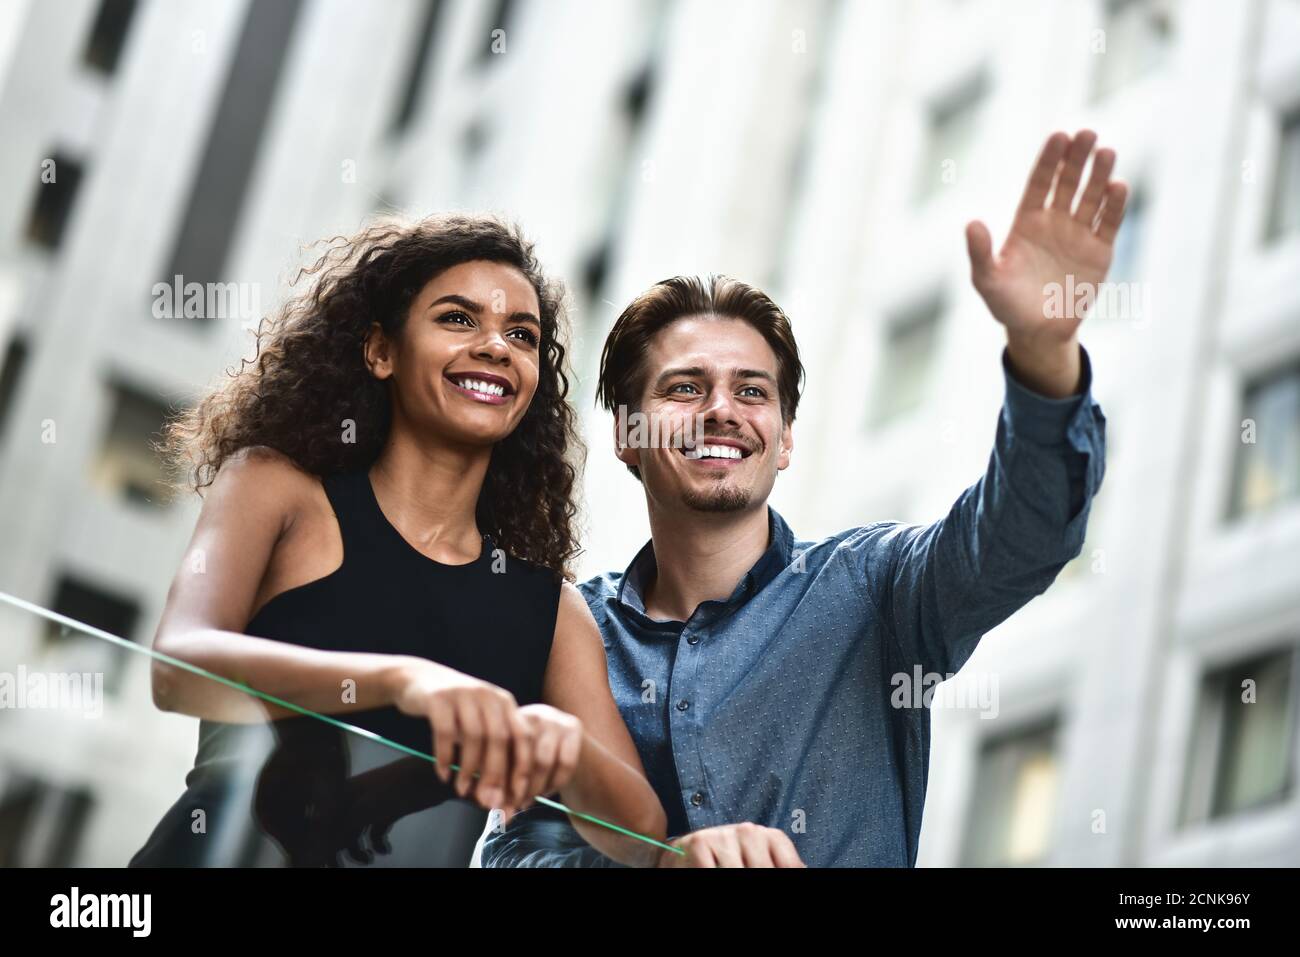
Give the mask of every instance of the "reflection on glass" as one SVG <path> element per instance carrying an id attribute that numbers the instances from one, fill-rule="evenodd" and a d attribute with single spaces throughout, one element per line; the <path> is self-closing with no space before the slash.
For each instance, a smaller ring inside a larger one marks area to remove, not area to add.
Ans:
<path id="1" fill-rule="evenodd" d="M 145 678 L 154 652 L 0 593 L 0 866 L 27 866 L 467 866 L 488 813 L 459 799 L 435 776 L 431 758 L 362 726 L 384 726 L 379 712 L 354 712 L 349 723 L 308 713 L 245 725 L 204 722 L 198 761 L 194 760 L 195 719 L 154 709 L 146 680 L 124 682 L 131 693 L 107 694 L 103 667 L 122 653 L 131 667 L 114 666 L 131 678 Z M 59 657 L 46 653 L 51 629 L 61 632 Z M 251 688 L 247 696 L 265 716 L 273 709 Z"/>

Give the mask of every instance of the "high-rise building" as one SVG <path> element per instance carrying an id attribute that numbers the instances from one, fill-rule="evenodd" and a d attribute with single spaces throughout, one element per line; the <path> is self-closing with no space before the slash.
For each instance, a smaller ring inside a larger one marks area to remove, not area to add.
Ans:
<path id="1" fill-rule="evenodd" d="M 920 864 L 1242 865 L 1300 863 L 1300 560 L 1300 111 L 1300 8 L 1291 0 L 1093 0 L 1086 2 L 967 0 L 391 0 L 380 5 L 327 0 L 13 0 L 0 6 L 0 516 L 0 589 L 143 644 L 149 642 L 193 525 L 198 503 L 161 494 L 168 477 L 150 447 L 164 418 L 248 352 L 257 320 L 283 298 L 305 243 L 358 228 L 373 213 L 489 209 L 521 221 L 548 267 L 569 282 L 578 404 L 588 441 L 584 572 L 623 567 L 648 535 L 640 487 L 612 457 L 612 424 L 592 402 L 601 338 L 629 297 L 672 273 L 724 272 L 766 287 L 791 315 L 809 374 L 790 469 L 780 475 L 772 503 L 805 539 L 874 520 L 936 521 L 985 467 L 1001 398 L 1000 331 L 969 282 L 962 227 L 975 217 L 1004 232 L 1036 151 L 1052 129 L 1096 128 L 1134 190 L 1112 273 L 1117 298 L 1082 326 L 1109 432 L 1108 469 L 1083 552 L 1050 590 L 989 635 L 947 690 L 970 701 L 937 709 Z M 0 637 L 0 661 L 102 670 L 115 720 L 64 722 L 44 713 L 0 713 L 0 863 L 122 863 L 177 793 L 193 752 L 194 720 L 152 710 L 147 659 L 110 648 L 73 664 L 57 633 L 33 619 Z M 164 298 L 193 281 L 210 293 L 196 316 Z"/>

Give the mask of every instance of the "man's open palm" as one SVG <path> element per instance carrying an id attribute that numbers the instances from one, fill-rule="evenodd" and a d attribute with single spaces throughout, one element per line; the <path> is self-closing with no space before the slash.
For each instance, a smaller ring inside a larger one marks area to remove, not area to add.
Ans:
<path id="1" fill-rule="evenodd" d="M 1123 182 L 1109 180 L 1116 159 L 1113 149 L 1097 150 L 1089 179 L 1075 203 L 1085 166 L 1098 136 L 1091 130 L 1082 130 L 1072 138 L 1060 131 L 1049 136 L 1033 169 L 1009 233 L 1000 251 L 994 257 L 989 229 L 979 220 L 971 222 L 966 229 L 973 281 L 994 317 L 1015 337 L 1044 344 L 1070 341 L 1083 317 L 1071 308 L 1064 317 L 1048 318 L 1044 306 L 1053 283 L 1065 290 L 1069 276 L 1076 290 L 1085 282 L 1095 287 L 1104 280 L 1113 255 L 1115 238 L 1123 218 L 1127 189 Z"/>

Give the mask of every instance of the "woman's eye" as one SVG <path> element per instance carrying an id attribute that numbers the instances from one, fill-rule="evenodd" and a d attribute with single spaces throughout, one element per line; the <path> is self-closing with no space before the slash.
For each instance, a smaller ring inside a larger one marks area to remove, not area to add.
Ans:
<path id="1" fill-rule="evenodd" d="M 538 344 L 538 336 L 530 330 L 525 328 L 518 328 L 511 331 L 511 335 L 519 334 L 519 338 L 533 346 Z"/>
<path id="2" fill-rule="evenodd" d="M 457 324 L 473 324 L 469 316 L 462 312 L 456 311 L 452 311 L 439 316 L 439 321 Z"/>

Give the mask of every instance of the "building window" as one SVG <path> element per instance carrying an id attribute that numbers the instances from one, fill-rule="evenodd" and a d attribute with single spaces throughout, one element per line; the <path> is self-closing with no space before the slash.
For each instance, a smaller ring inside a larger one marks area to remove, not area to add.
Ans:
<path id="1" fill-rule="evenodd" d="M 1049 852 L 1060 772 L 1056 741 L 1058 728 L 1055 720 L 1012 735 L 999 737 L 988 742 L 982 747 L 962 854 L 962 866 L 1030 866 L 1044 863 Z"/>
<path id="2" fill-rule="evenodd" d="M 1168 55 L 1173 29 L 1172 9 L 1168 0 L 1106 0 L 1104 28 L 1094 42 L 1093 52 L 1097 58 L 1094 76 L 1094 97 L 1103 98 L 1159 67 Z"/>
<path id="3" fill-rule="evenodd" d="M 16 770 L 0 767 L 0 868 L 27 867 L 47 868 L 77 866 L 76 856 L 93 803 L 90 791 L 62 788 Z"/>
<path id="4" fill-rule="evenodd" d="M 478 56 L 478 66 L 483 66 L 491 62 L 502 52 L 508 52 L 510 39 L 507 35 L 514 12 L 514 0 L 497 0 L 492 13 L 486 23 L 486 35 Z"/>
<path id="5" fill-rule="evenodd" d="M 9 342 L 0 366 L 0 435 L 3 435 L 12 409 L 28 356 L 28 348 L 26 340 L 21 336 L 14 336 Z"/>
<path id="6" fill-rule="evenodd" d="M 390 127 L 390 133 L 399 133 L 410 126 L 432 58 L 432 45 L 436 32 L 441 6 L 440 0 L 425 0 L 425 8 L 415 43 L 412 47 L 400 99 Z"/>
<path id="7" fill-rule="evenodd" d="M 936 296 L 894 318 L 887 324 L 883 354 L 877 373 L 871 424 L 875 426 L 883 425 L 919 407 L 925 398 L 937 345 L 939 324 L 944 306 L 942 297 Z"/>
<path id="8" fill-rule="evenodd" d="M 136 0 L 101 0 L 100 5 L 83 54 L 83 59 L 86 64 L 108 76 L 115 72 L 137 5 Z"/>
<path id="9" fill-rule="evenodd" d="M 1285 118 L 1282 125 L 1280 146 L 1272 192 L 1271 210 L 1267 230 L 1267 239 L 1274 240 L 1300 231 L 1300 109 L 1295 109 Z"/>
<path id="10" fill-rule="evenodd" d="M 1115 238 L 1112 264 L 1108 274 L 1108 282 L 1128 282 L 1135 281 L 1145 227 L 1145 220 L 1147 213 L 1147 202 L 1145 190 L 1139 187 L 1134 190 L 1125 205 L 1123 222 Z"/>
<path id="11" fill-rule="evenodd" d="M 120 646 L 64 625 L 48 621 L 41 656 L 41 668 L 63 672 L 103 674 L 103 692 L 113 694 L 119 688 L 128 651 Z M 130 599 L 69 575 L 63 575 L 58 581 L 49 607 L 59 614 L 124 639 L 133 640 L 140 613 L 139 604 Z"/>
<path id="12" fill-rule="evenodd" d="M 1291 789 L 1297 654 L 1289 648 L 1226 666 L 1207 674 L 1202 680 L 1188 758 L 1181 823 L 1186 826 L 1275 804 L 1289 796 Z"/>
<path id="13" fill-rule="evenodd" d="M 221 281 L 233 236 L 241 212 L 283 64 L 290 58 L 286 53 L 301 6 L 301 0 L 251 0 L 223 90 L 210 127 L 206 144 L 173 247 L 169 267 L 160 280 L 170 285 L 178 275 L 182 284 Z"/>
<path id="14" fill-rule="evenodd" d="M 1229 518 L 1237 518 L 1267 510 L 1300 494 L 1300 362 L 1293 363 L 1248 383 L 1243 398 L 1235 474 L 1229 512 Z"/>
<path id="15" fill-rule="evenodd" d="M 153 506 L 164 505 L 168 503 L 170 474 L 154 444 L 160 438 L 169 411 L 167 406 L 153 397 L 124 384 L 114 384 L 112 388 L 112 414 L 97 456 L 92 464 L 92 480 L 98 487 L 131 503 Z"/>
<path id="16" fill-rule="evenodd" d="M 84 177 L 84 166 L 80 161 L 56 151 L 53 156 L 42 162 L 36 195 L 27 224 L 27 236 L 33 242 L 49 250 L 57 249 L 61 243 L 80 187 Z"/>
<path id="17" fill-rule="evenodd" d="M 986 97 L 988 82 L 986 74 L 982 71 L 972 79 L 953 92 L 934 102 L 929 111 L 924 158 L 915 192 L 916 201 L 923 201 L 938 193 L 941 188 L 957 183 L 965 172 L 964 166 L 971 154 L 975 143 L 982 104 Z"/>

